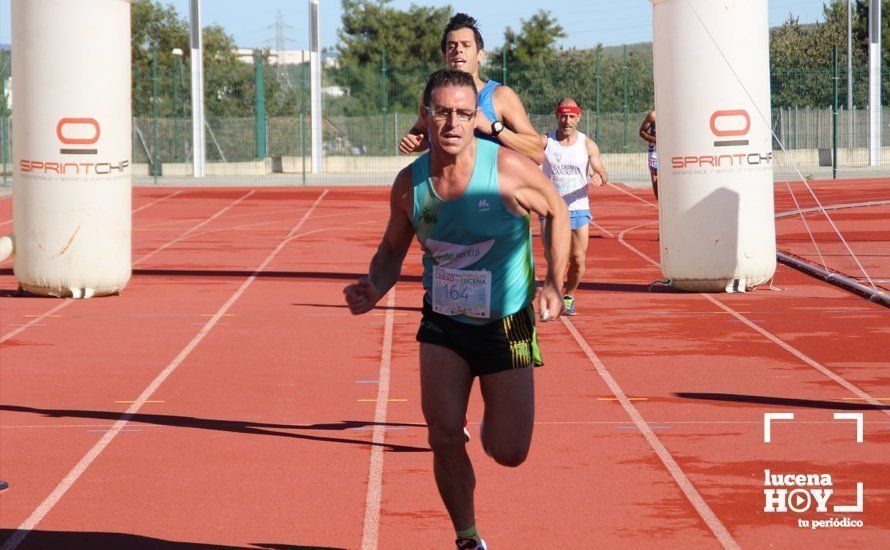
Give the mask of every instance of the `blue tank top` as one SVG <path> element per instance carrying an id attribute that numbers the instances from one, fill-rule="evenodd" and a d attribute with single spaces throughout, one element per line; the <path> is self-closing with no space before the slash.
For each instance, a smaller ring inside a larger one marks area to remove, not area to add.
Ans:
<path id="1" fill-rule="evenodd" d="M 423 252 L 423 285 L 426 290 L 425 299 L 434 309 L 464 323 L 486 324 L 523 310 L 533 299 L 536 293 L 529 215 L 518 216 L 506 209 L 499 192 L 497 164 L 499 146 L 491 142 L 477 140 L 476 158 L 472 177 L 464 193 L 458 198 L 447 201 L 438 196 L 432 184 L 429 152 L 422 154 L 412 165 L 413 191 L 413 208 L 412 223 Z M 461 310 L 467 303 L 479 304 L 483 301 L 476 291 L 487 285 L 490 299 L 486 316 Z M 436 306 L 444 303 L 446 307 L 456 306 L 453 313 L 437 310 Z M 455 277 L 466 282 L 463 286 L 455 281 Z"/>
<path id="2" fill-rule="evenodd" d="M 493 94 L 496 88 L 502 85 L 490 79 L 478 93 L 478 105 L 483 114 L 492 122 L 498 120 L 493 101 Z M 500 144 L 498 138 L 476 132 L 478 138 Z"/>
<path id="3" fill-rule="evenodd" d="M 650 132 L 653 137 L 656 137 L 656 124 L 657 123 L 653 122 L 650 127 Z M 656 147 L 654 143 L 650 142 L 649 141 L 648 148 L 649 152 L 651 152 L 655 151 Z"/>

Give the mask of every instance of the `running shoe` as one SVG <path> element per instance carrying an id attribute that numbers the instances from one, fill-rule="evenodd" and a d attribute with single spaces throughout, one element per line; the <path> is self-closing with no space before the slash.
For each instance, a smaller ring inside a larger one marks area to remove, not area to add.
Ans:
<path id="1" fill-rule="evenodd" d="M 563 315 L 573 316 L 577 314 L 576 313 L 574 303 L 574 298 L 569 295 L 564 295 L 563 300 L 564 306 Z"/>
<path id="2" fill-rule="evenodd" d="M 484 540 L 477 541 L 473 538 L 460 538 L 456 540 L 456 550 L 488 550 Z"/>

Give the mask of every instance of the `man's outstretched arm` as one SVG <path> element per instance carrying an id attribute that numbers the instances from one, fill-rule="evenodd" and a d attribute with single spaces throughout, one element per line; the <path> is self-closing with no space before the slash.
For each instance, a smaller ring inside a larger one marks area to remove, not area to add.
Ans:
<path id="1" fill-rule="evenodd" d="M 361 277 L 357 283 L 347 286 L 344 290 L 345 298 L 350 310 L 354 314 L 363 314 L 374 308 L 376 304 L 395 284 L 399 276 L 404 258 L 410 246 L 414 231 L 407 209 L 411 191 L 411 170 L 410 166 L 401 171 L 394 182 L 390 197 L 390 217 L 384 234 L 377 251 L 371 262 L 368 275 Z"/>
<path id="2" fill-rule="evenodd" d="M 569 254 L 571 235 L 568 210 L 565 201 L 557 192 L 555 187 L 529 159 L 512 151 L 501 150 L 499 157 L 499 167 L 506 186 L 505 193 L 510 194 L 520 208 L 528 212 L 533 212 L 546 218 L 543 240 L 546 248 L 547 274 L 539 299 L 539 310 L 543 321 L 559 318 L 563 305 L 561 291 Z"/>
<path id="3" fill-rule="evenodd" d="M 524 107 L 518 95 L 510 88 L 506 86 L 498 86 L 494 93 L 494 100 L 505 128 L 497 137 L 501 144 L 528 157 L 537 164 L 542 164 L 544 160 L 544 146 L 540 137 L 529 120 Z M 480 112 L 477 116 L 479 120 L 476 127 L 482 134 L 491 135 L 491 122 Z"/>
<path id="4" fill-rule="evenodd" d="M 600 156 L 600 151 L 597 145 L 593 140 L 588 138 L 586 141 L 586 148 L 588 155 L 588 177 L 592 179 L 594 186 L 598 187 L 608 182 L 609 178 Z"/>

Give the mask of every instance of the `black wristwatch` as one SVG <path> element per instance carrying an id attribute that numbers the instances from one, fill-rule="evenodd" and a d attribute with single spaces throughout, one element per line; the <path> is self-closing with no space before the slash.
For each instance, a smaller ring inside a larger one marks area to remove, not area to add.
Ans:
<path id="1" fill-rule="evenodd" d="M 491 132 L 492 137 L 497 137 L 501 133 L 502 133 L 505 128 L 504 124 L 500 120 L 495 120 L 491 125 Z"/>

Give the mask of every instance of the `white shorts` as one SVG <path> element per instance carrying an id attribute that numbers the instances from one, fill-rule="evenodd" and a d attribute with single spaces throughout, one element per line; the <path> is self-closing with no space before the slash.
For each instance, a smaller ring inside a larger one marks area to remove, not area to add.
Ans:
<path id="1" fill-rule="evenodd" d="M 657 152 L 654 150 L 650 150 L 648 157 L 648 166 L 651 171 L 658 171 L 658 161 Z"/>

